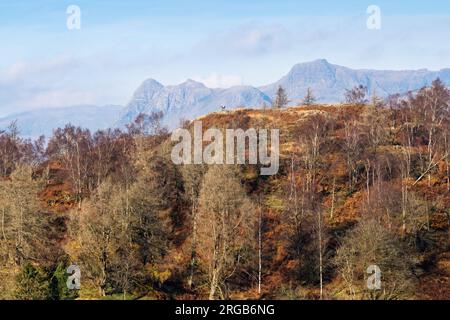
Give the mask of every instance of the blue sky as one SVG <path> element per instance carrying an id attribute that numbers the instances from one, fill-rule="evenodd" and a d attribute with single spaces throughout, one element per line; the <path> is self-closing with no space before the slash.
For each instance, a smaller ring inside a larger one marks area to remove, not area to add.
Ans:
<path id="1" fill-rule="evenodd" d="M 171 0 L 146 1 L 80 0 L 0 0 L 0 116 L 19 111 L 44 107 L 58 107 L 81 104 L 126 104 L 133 92 L 144 79 L 153 78 L 165 84 L 178 84 L 189 78 L 201 81 L 212 87 L 245 84 L 258 86 L 276 81 L 296 63 L 326 58 L 329 62 L 356 68 L 393 69 L 438 69 L 450 67 L 450 1 L 444 0 L 417 1 L 387 0 L 358 1 L 240 0 L 201 0 L 193 1 Z M 373 4 L 381 8 L 381 30 L 370 30 L 366 28 L 367 7 Z M 67 30 L 67 7 L 72 4 L 81 7 L 81 30 Z"/>

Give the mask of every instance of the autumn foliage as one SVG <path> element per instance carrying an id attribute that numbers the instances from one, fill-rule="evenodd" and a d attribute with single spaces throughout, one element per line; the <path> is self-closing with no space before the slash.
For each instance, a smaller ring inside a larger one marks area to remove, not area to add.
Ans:
<path id="1" fill-rule="evenodd" d="M 305 106 L 259 110 L 247 109 L 213 113 L 202 117 L 203 128 L 274 128 L 280 130 L 280 170 L 275 176 L 260 176 L 258 165 L 215 166 L 197 165 L 174 165 L 170 159 L 172 145 L 168 131 L 160 126 L 161 114 L 142 115 L 126 128 L 95 132 L 71 126 L 55 130 L 48 142 L 23 140 L 14 125 L 0 136 L 0 297 L 26 299 L 111 298 L 240 299 L 450 299 L 450 268 L 449 241 L 450 199 L 449 155 L 450 145 L 450 93 L 438 79 L 431 86 L 405 96 L 393 96 L 383 103 L 371 103 L 361 98 L 361 92 L 348 93 L 349 105 L 314 105 L 313 100 Z M 83 276 L 81 290 L 75 294 L 64 291 L 62 271 L 73 262 L 79 265 Z M 381 270 L 381 289 L 373 290 L 367 288 L 369 265 L 377 265 Z"/>

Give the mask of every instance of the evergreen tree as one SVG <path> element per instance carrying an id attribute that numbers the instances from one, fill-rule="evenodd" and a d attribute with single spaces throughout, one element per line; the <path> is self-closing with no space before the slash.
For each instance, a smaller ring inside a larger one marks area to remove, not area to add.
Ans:
<path id="1" fill-rule="evenodd" d="M 307 92 L 302 102 L 302 104 L 309 106 L 314 104 L 316 100 L 315 96 L 314 96 L 311 88 L 309 88 L 308 87 Z"/>
<path id="2" fill-rule="evenodd" d="M 70 263 L 67 258 L 58 264 L 50 280 L 50 299 L 55 300 L 70 300 L 74 299 L 78 297 L 78 290 L 70 290 L 67 286 L 67 282 L 69 274 L 67 273 L 67 269 Z"/>
<path id="3" fill-rule="evenodd" d="M 26 263 L 19 274 L 16 279 L 16 287 L 15 298 L 19 300 L 46 300 L 50 298 L 49 282 L 46 273 L 41 269 L 32 265 L 31 263 Z"/>
<path id="4" fill-rule="evenodd" d="M 273 103 L 273 107 L 276 108 L 281 108 L 286 107 L 289 102 L 287 94 L 285 90 L 282 86 L 279 86 L 277 91 L 275 99 Z"/>

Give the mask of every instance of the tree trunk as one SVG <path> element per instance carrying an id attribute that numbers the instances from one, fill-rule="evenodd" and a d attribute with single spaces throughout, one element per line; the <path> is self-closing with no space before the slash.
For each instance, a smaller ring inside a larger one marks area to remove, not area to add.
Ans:
<path id="1" fill-rule="evenodd" d="M 334 212 L 335 196 L 335 177 L 333 177 L 333 182 L 332 195 L 332 199 L 330 215 L 330 219 L 333 219 Z"/>
<path id="2" fill-rule="evenodd" d="M 260 205 L 259 215 L 259 219 L 258 236 L 258 294 L 261 295 L 261 285 L 262 265 L 262 218 L 262 210 Z"/>
<path id="3" fill-rule="evenodd" d="M 218 285 L 218 279 L 217 270 L 213 270 L 212 273 L 211 285 L 210 286 L 209 300 L 213 300 L 215 299 L 215 295 L 216 289 Z"/>
<path id="4" fill-rule="evenodd" d="M 193 200 L 192 207 L 192 222 L 193 226 L 192 235 L 191 258 L 190 265 L 190 271 L 188 281 L 188 285 L 190 289 L 192 288 L 195 265 L 196 256 L 197 236 L 197 218 L 196 211 L 195 200 Z"/>
<path id="5" fill-rule="evenodd" d="M 5 208 L 3 208 L 2 213 L 2 231 L 3 239 L 6 241 L 7 240 L 5 230 L 5 222 L 4 224 L 5 216 Z"/>
<path id="6" fill-rule="evenodd" d="M 322 219 L 320 209 L 318 212 L 318 229 L 319 249 L 319 267 L 320 287 L 320 298 L 322 301 L 323 297 L 323 261 L 322 242 Z"/>

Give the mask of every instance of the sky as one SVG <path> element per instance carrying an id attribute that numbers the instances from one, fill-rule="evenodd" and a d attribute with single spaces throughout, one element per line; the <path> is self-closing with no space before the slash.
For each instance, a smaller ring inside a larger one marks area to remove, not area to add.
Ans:
<path id="1" fill-rule="evenodd" d="M 105 0 L 0 0 L 0 117 L 26 110 L 77 105 L 126 105 L 135 90 L 145 79 L 152 78 L 166 85 L 178 84 L 188 79 L 200 81 L 211 87 L 229 87 L 235 85 L 249 85 L 258 86 L 274 82 L 287 73 L 295 64 L 323 58 L 332 63 L 354 68 L 387 69 L 424 69 L 436 70 L 450 67 L 450 0 L 413 1 L 409 0 L 351 0 L 347 1 L 323 0 L 306 1 L 294 0 Z M 373 18 L 373 11 L 366 11 L 371 4 L 380 8 L 380 29 L 367 28 L 367 20 Z M 68 29 L 68 22 L 76 21 L 67 9 L 73 4 L 80 9 L 80 29 Z"/>

